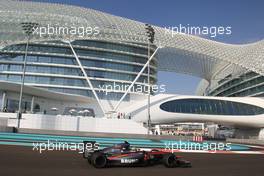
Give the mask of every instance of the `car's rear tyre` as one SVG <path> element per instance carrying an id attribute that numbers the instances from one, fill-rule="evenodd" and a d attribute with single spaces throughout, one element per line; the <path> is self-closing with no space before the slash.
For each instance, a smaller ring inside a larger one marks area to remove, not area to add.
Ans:
<path id="1" fill-rule="evenodd" d="M 102 168 L 106 167 L 107 163 L 107 159 L 105 155 L 103 153 L 97 152 L 98 153 L 94 153 L 92 156 L 91 160 L 91 164 L 96 168 Z"/>
<path id="2" fill-rule="evenodd" d="M 175 155 L 173 154 L 168 154 L 163 157 L 163 162 L 166 167 L 171 168 L 178 166 L 177 165 L 177 160 Z"/>

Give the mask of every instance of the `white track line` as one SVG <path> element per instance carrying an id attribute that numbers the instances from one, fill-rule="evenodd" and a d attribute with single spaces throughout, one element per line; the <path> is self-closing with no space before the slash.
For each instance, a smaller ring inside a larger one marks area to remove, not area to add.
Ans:
<path id="1" fill-rule="evenodd" d="M 176 150 L 161 149 L 155 148 L 158 150 L 166 152 L 170 152 L 175 153 L 179 152 L 186 153 L 203 153 L 220 154 L 264 154 L 264 150 L 262 151 L 214 151 L 198 150 L 186 150 L 180 149 L 182 150 L 178 150 L 174 149 Z M 149 151 L 153 150 L 152 149 L 148 148 L 140 148 L 140 150 Z"/>

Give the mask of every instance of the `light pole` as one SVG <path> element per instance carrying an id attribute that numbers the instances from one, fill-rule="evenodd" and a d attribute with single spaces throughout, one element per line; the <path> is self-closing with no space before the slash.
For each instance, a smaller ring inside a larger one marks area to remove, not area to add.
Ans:
<path id="1" fill-rule="evenodd" d="M 150 86 L 150 63 L 148 63 L 148 78 L 147 76 L 148 82 L 148 96 L 147 111 L 148 123 L 147 121 L 148 129 L 148 135 L 150 134 L 151 126 L 150 108 L 150 91 L 151 93 Z M 148 37 L 149 37 L 148 42 L 148 61 L 150 57 L 150 43 L 153 44 L 154 40 L 155 33 L 154 29 L 151 25 L 147 24 L 145 24 Z"/>
<path id="2" fill-rule="evenodd" d="M 34 32 L 35 28 L 40 24 L 36 23 L 26 22 L 25 23 L 21 23 L 22 28 L 24 32 L 27 36 L 27 41 L 26 45 L 24 58 L 23 69 L 22 77 L 20 89 L 19 104 L 17 115 L 18 122 L 17 125 L 17 129 L 20 128 L 20 121 L 22 117 L 22 103 L 23 93 L 25 77 L 26 67 L 27 60 L 28 48 L 31 35 Z"/>

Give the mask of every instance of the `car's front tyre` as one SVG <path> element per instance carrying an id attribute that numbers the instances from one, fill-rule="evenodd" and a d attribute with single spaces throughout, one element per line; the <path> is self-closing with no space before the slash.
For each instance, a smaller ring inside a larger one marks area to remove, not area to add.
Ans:
<path id="1" fill-rule="evenodd" d="M 163 163 L 166 167 L 171 168 L 172 168 L 177 166 L 177 160 L 175 155 L 171 153 L 166 155 L 163 157 Z"/>

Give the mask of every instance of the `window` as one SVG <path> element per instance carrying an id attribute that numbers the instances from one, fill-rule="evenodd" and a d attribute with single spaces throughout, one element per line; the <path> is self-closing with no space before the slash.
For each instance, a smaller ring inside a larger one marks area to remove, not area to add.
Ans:
<path id="1" fill-rule="evenodd" d="M 18 111 L 19 102 L 18 100 L 8 99 L 7 100 L 7 111 L 10 112 L 14 112 Z M 26 101 L 22 101 L 22 106 L 21 104 L 22 110 L 22 112 L 30 111 L 31 106 L 31 102 Z"/>
<path id="2" fill-rule="evenodd" d="M 168 112 L 197 114 L 220 115 L 240 115 L 238 116 L 247 115 L 254 115 L 263 114 L 264 112 L 264 108 L 259 107 L 254 105 L 251 105 L 243 103 L 222 100 L 204 99 L 180 99 L 178 100 L 174 100 L 166 102 L 160 105 L 161 109 Z"/>

